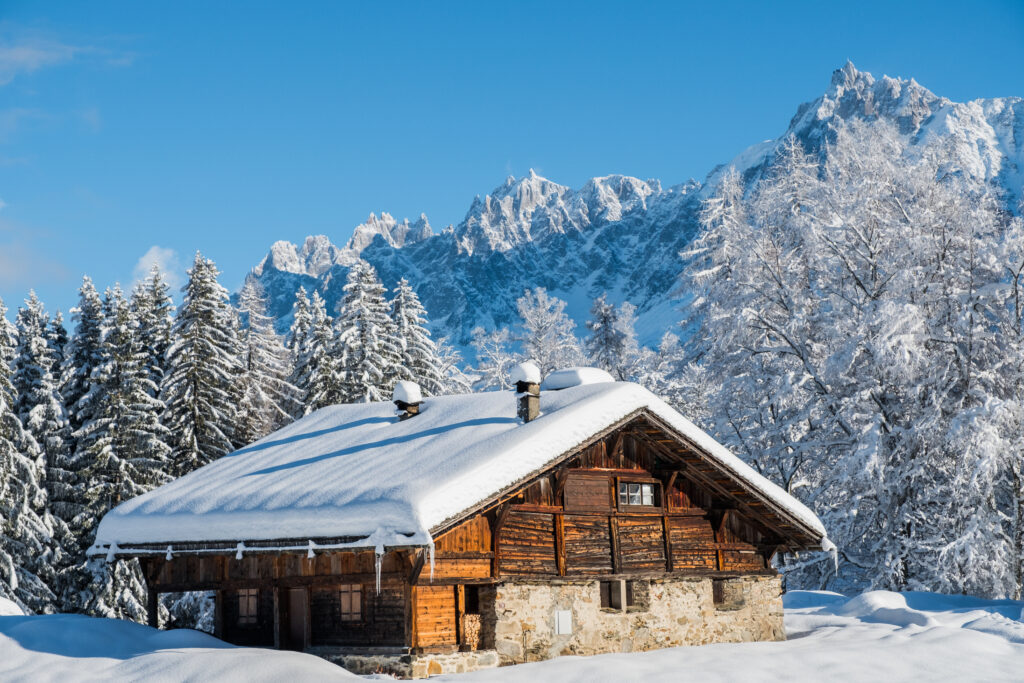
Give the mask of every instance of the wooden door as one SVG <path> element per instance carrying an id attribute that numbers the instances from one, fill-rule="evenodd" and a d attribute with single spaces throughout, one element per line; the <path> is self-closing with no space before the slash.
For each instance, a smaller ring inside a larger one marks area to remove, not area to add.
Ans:
<path id="1" fill-rule="evenodd" d="M 309 618 L 309 612 L 307 596 L 307 590 L 303 588 L 295 588 L 287 590 L 287 631 L 286 648 L 300 651 L 305 649 Z"/>

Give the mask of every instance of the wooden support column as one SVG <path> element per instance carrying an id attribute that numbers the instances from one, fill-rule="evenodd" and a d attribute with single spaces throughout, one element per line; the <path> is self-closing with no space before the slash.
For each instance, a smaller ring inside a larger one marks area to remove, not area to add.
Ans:
<path id="1" fill-rule="evenodd" d="M 564 515 L 557 513 L 554 516 L 555 541 L 556 545 L 556 563 L 559 576 L 566 576 L 566 557 L 564 531 Z"/>
<path id="2" fill-rule="evenodd" d="M 224 595 L 222 590 L 217 590 L 215 593 L 215 614 L 214 635 L 218 638 L 223 639 L 224 635 Z"/>
<path id="3" fill-rule="evenodd" d="M 664 549 L 666 561 L 666 571 L 673 572 L 674 567 L 670 531 L 670 523 L 667 514 L 662 514 L 662 523 L 664 542 Z"/>
<path id="4" fill-rule="evenodd" d="M 609 516 L 609 525 L 612 549 L 613 573 L 617 574 L 621 573 L 621 559 L 617 519 L 614 515 Z"/>
<path id="5" fill-rule="evenodd" d="M 456 604 L 455 617 L 455 632 L 456 646 L 462 648 L 464 637 L 462 619 L 465 612 L 465 589 L 464 585 L 457 585 L 455 588 L 455 600 Z"/>
<path id="6" fill-rule="evenodd" d="M 150 627 L 159 628 L 158 594 L 156 590 L 151 587 L 147 587 L 147 622 Z"/>
<path id="7" fill-rule="evenodd" d="M 275 649 L 281 649 L 281 604 L 280 589 L 276 586 L 273 587 L 273 617 L 274 645 Z"/>

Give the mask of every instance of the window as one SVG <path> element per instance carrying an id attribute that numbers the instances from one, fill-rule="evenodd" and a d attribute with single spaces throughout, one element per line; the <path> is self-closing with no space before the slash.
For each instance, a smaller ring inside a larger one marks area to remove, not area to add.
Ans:
<path id="1" fill-rule="evenodd" d="M 258 589 L 240 589 L 238 592 L 238 626 L 255 626 L 258 622 Z"/>
<path id="2" fill-rule="evenodd" d="M 719 579 L 712 579 L 712 595 L 713 603 L 718 610 L 732 610 L 741 608 L 745 602 L 742 584 L 737 582 Z"/>
<path id="3" fill-rule="evenodd" d="M 362 612 L 361 585 L 355 584 L 349 584 L 340 586 L 340 617 L 342 621 L 362 621 Z"/>
<path id="4" fill-rule="evenodd" d="M 464 614 L 480 614 L 479 597 L 479 587 L 474 585 L 468 585 L 464 587 Z"/>
<path id="5" fill-rule="evenodd" d="M 654 493 L 655 487 L 653 483 L 620 482 L 618 485 L 618 496 L 619 506 L 655 506 Z"/>
<path id="6" fill-rule="evenodd" d="M 634 607 L 634 581 L 601 581 L 600 588 L 601 607 L 605 609 L 623 610 L 623 592 L 625 592 L 625 607 Z"/>

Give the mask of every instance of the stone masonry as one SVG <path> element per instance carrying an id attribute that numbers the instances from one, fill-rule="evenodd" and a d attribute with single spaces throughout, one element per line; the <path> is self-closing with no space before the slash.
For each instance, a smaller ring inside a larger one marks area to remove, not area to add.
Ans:
<path id="1" fill-rule="evenodd" d="M 357 674 L 387 673 L 402 678 L 422 678 L 439 674 L 460 673 L 568 655 L 584 655 L 652 650 L 661 648 L 722 642 L 768 641 L 785 640 L 779 576 L 750 576 L 720 580 L 717 599 L 713 579 L 696 577 L 637 580 L 633 584 L 634 606 L 623 609 L 602 608 L 599 580 L 518 581 L 480 589 L 479 651 L 428 654 L 341 654 L 318 648 L 311 651 Z M 572 616 L 562 622 L 567 633 L 556 634 L 557 612 L 567 612 Z"/>
<path id="2" fill-rule="evenodd" d="M 599 582 L 507 583 L 499 585 L 494 596 L 494 646 L 503 665 L 546 659 L 563 655 L 591 655 L 603 653 L 641 651 L 661 648 L 722 642 L 767 641 L 784 640 L 781 586 L 778 576 L 750 576 L 723 581 L 719 604 L 715 604 L 711 578 L 670 578 L 635 582 L 636 606 L 625 611 L 601 608 Z M 571 611 L 571 633 L 556 636 L 556 611 Z"/>

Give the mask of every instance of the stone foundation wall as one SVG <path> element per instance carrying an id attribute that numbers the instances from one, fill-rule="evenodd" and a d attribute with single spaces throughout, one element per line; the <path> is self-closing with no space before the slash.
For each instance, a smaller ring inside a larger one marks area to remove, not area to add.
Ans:
<path id="1" fill-rule="evenodd" d="M 615 610 L 601 607 L 599 580 L 517 581 L 480 588 L 480 620 L 473 619 L 481 650 L 440 654 L 343 654 L 315 647 L 309 651 L 360 675 L 384 673 L 403 678 L 421 678 L 441 674 L 460 673 L 568 655 L 583 655 L 651 650 L 661 648 L 722 642 L 785 640 L 779 576 L 752 576 L 723 580 L 716 595 L 711 578 L 661 578 L 634 582 L 634 606 Z M 568 633 L 556 634 L 556 619 L 559 611 L 569 612 Z"/>
<path id="2" fill-rule="evenodd" d="M 546 583 L 505 583 L 497 587 L 495 598 L 494 646 L 503 665 L 546 659 L 563 655 L 589 655 L 614 652 L 627 652 L 706 643 L 784 640 L 781 586 L 778 576 L 756 576 L 725 580 L 721 587 L 719 604 L 715 604 L 711 578 L 685 578 L 655 579 L 636 584 L 637 606 L 626 611 L 601 608 L 599 581 Z M 562 610 L 571 612 L 571 634 L 556 634 L 556 612 Z"/>
<path id="3" fill-rule="evenodd" d="M 438 654 L 407 654 L 403 655 L 385 654 L 375 655 L 365 654 L 336 654 L 325 651 L 308 650 L 311 654 L 315 654 L 344 668 L 357 675 L 390 674 L 400 678 L 423 678 L 440 674 L 463 673 L 499 666 L 499 658 L 495 650 L 487 650 Z"/>

